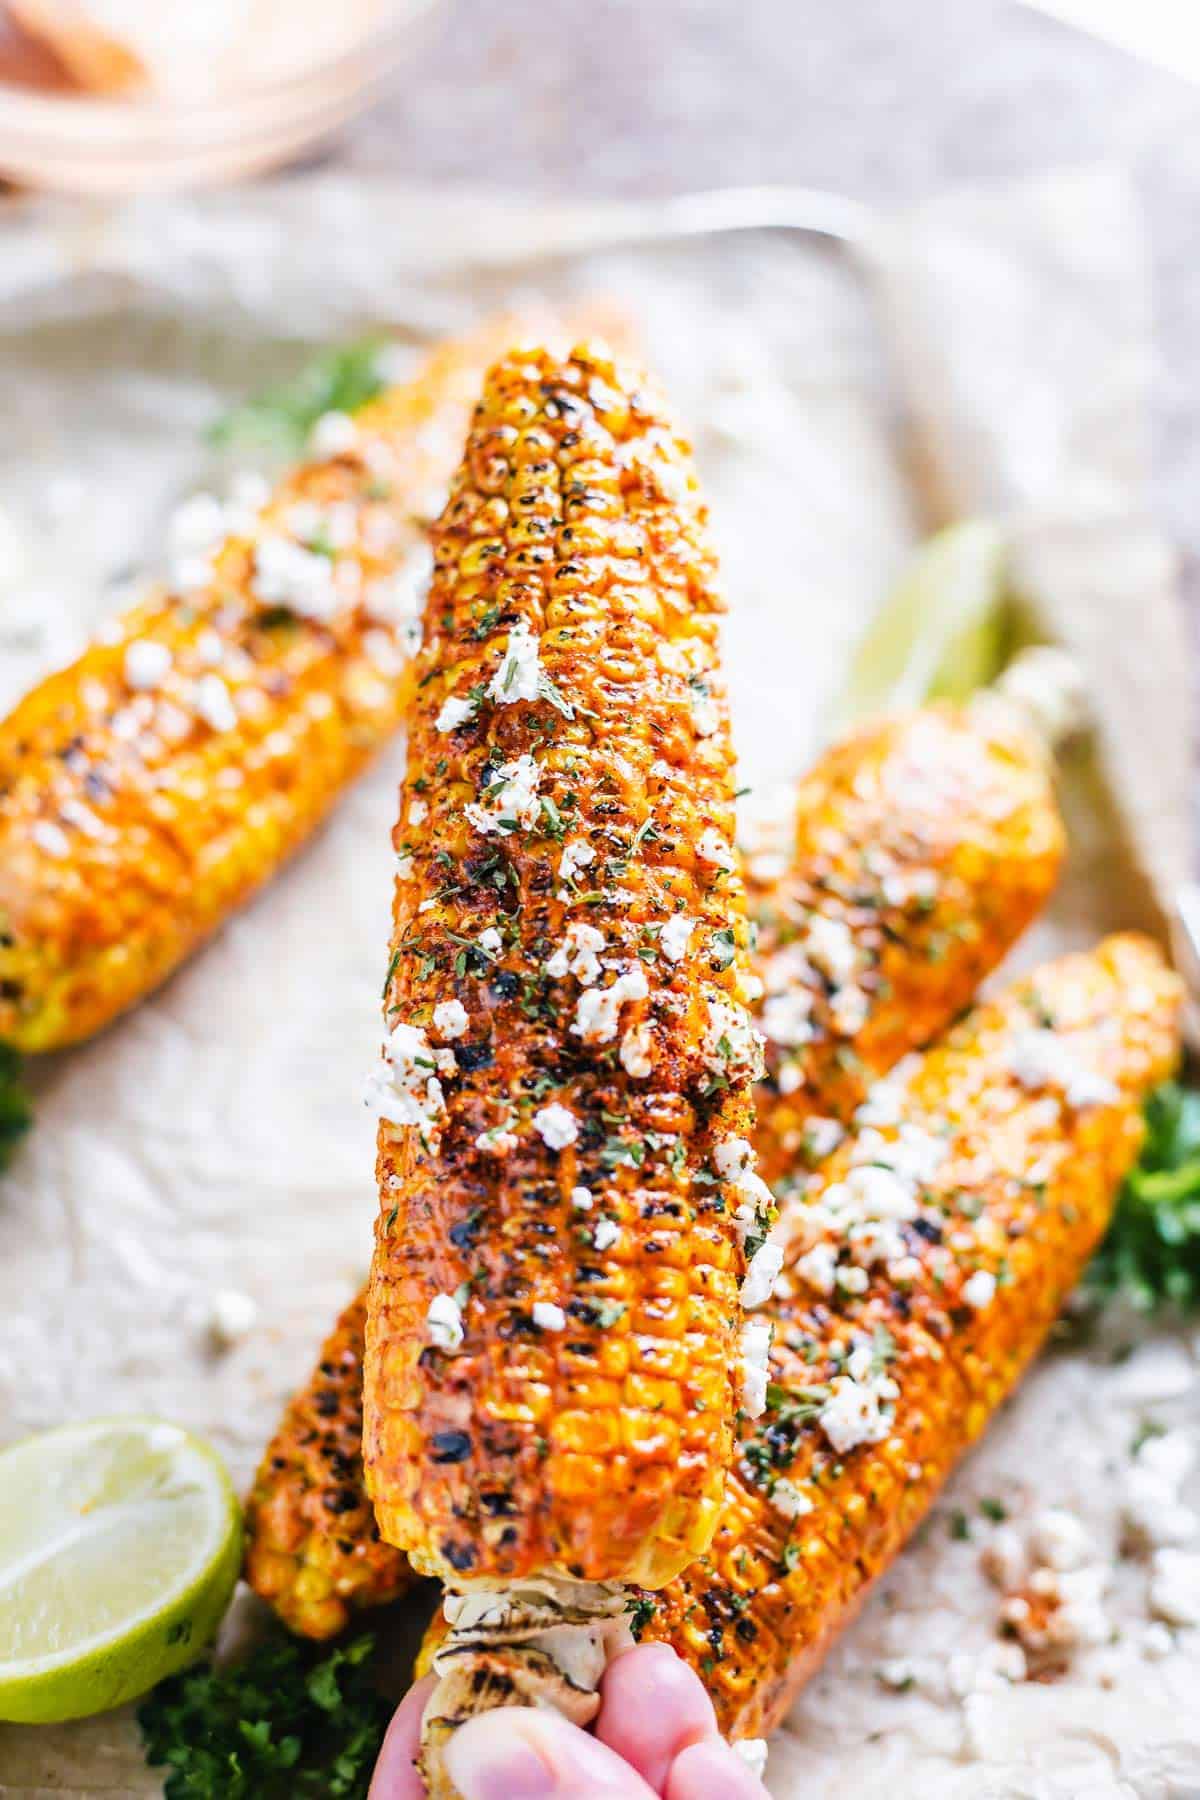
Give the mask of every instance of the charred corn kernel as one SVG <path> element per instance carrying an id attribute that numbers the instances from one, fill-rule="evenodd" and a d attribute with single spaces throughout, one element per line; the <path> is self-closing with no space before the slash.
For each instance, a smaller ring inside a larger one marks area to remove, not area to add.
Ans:
<path id="1" fill-rule="evenodd" d="M 870 725 L 832 746 L 800 785 L 786 874 L 749 857 L 751 908 L 759 926 L 757 968 L 765 986 L 758 1019 L 767 1039 L 768 1074 L 758 1099 L 760 1173 L 774 1186 L 787 1185 L 820 1160 L 873 1081 L 908 1052 L 928 1044 L 960 1012 L 1042 905 L 1054 884 L 1064 845 L 1045 750 L 1016 711 L 1007 711 L 990 700 L 984 707 L 937 705 Z"/>
<path id="2" fill-rule="evenodd" d="M 759 1045 L 741 998 L 747 931 L 732 849 L 733 765 L 724 697 L 716 678 L 718 598 L 690 456 L 648 385 L 601 350 L 580 348 L 565 362 L 540 351 L 515 352 L 491 371 L 447 510 L 434 534 L 435 562 L 398 843 L 412 871 L 397 883 L 385 1059 L 378 1081 L 381 1204 L 367 1318 L 365 1466 L 383 1536 L 451 1584 L 551 1572 L 585 1581 L 663 1581 L 706 1541 L 730 1448 L 744 1227 L 734 1217 L 747 1195 L 713 1160 L 748 1134 Z M 589 1404 L 585 1369 L 611 1374 L 614 1343 L 635 1354 L 616 1400 Z M 646 1432 L 634 1382 L 644 1372 L 659 1380 L 668 1430 Z M 674 961 L 661 952 L 661 931 L 680 914 L 697 921 L 694 950 Z M 673 734 L 698 692 L 710 697 L 717 728 Z M 387 1428 L 398 1418 L 411 1423 L 416 1454 L 391 1454 Z M 732 946 L 721 967 L 706 952 L 716 938 Z M 657 1361 L 666 1345 L 680 1347 L 678 1366 Z M 545 1372 L 529 1381 L 531 1351 Z M 586 1186 L 590 1210 L 571 1201 Z"/>
<path id="3" fill-rule="evenodd" d="M 1046 967 L 975 1010 L 903 1078 L 874 1091 L 852 1135 L 786 1211 L 786 1270 L 770 1313 L 775 1327 L 767 1410 L 760 1421 L 746 1421 L 712 1550 L 643 1607 L 643 1639 L 667 1641 L 705 1674 L 724 1732 L 751 1737 L 768 1732 L 862 1597 L 927 1509 L 932 1496 L 1035 1353 L 1107 1224 L 1115 1192 L 1139 1148 L 1142 1100 L 1177 1061 L 1179 985 L 1151 944 L 1119 936 Z"/>
<path id="4" fill-rule="evenodd" d="M 272 493 L 243 493 L 223 509 L 210 499 L 191 502 L 179 513 L 172 579 L 108 628 L 76 663 L 41 682 L 0 725 L 0 1038 L 25 1051 L 52 1050 L 90 1036 L 155 987 L 300 845 L 399 722 L 427 576 L 426 522 L 442 503 L 482 369 L 512 333 L 510 320 L 434 352 L 412 382 L 394 388 L 361 410 L 339 454 L 298 467 Z"/>
<path id="5" fill-rule="evenodd" d="M 273 1605 L 289 1629 L 314 1638 L 333 1636 L 346 1626 L 356 1608 L 387 1602 L 401 1593 L 409 1581 L 406 1557 L 381 1541 L 365 1491 L 362 1470 L 362 1357 L 365 1322 L 365 1295 L 348 1305 L 323 1347 L 309 1383 L 292 1400 L 266 1452 L 247 1503 L 245 1578 L 254 1590 Z"/>
<path id="6" fill-rule="evenodd" d="M 828 1038 L 800 1046 L 770 1043 L 770 1077 L 757 1088 L 759 1122 L 755 1139 L 783 1190 L 828 1154 L 830 1133 L 814 1128 L 823 1119 L 845 1118 L 862 1096 L 865 1081 L 945 1027 L 969 998 L 970 985 L 998 961 L 1049 891 L 1059 862 L 1061 831 L 1046 770 L 1015 725 L 1009 732 L 996 713 L 938 706 L 921 715 L 871 727 L 826 754 L 803 784 L 804 811 L 786 872 L 755 875 L 756 858 L 749 858 L 752 906 L 760 923 L 759 972 L 794 949 L 819 905 L 843 906 L 843 878 L 858 830 L 867 844 L 885 840 L 886 863 L 874 864 L 873 905 L 859 901 L 849 918 L 855 948 L 862 939 L 871 960 L 870 1003 L 860 1034 L 846 1044 Z M 631 1358 L 628 1338 L 607 1336 L 596 1357 L 589 1342 L 578 1356 L 560 1339 L 572 1389 L 590 1394 L 589 1409 L 616 1404 L 620 1380 L 632 1408 L 666 1408 L 686 1377 L 695 1409 L 714 1416 L 724 1403 L 725 1371 L 689 1369 L 686 1343 L 661 1334 L 642 1340 Z M 828 1000 L 821 972 L 799 954 L 771 975 L 774 1001 L 782 994 L 781 976 L 795 980 L 805 1021 Z M 673 1219 L 659 1219 L 643 1246 L 659 1267 L 688 1268 L 692 1257 L 691 1236 Z M 702 943 L 696 922 L 681 913 L 660 932 L 659 949 L 668 959 Z M 564 1459 L 562 1478 L 572 1494 L 587 1497 L 588 1466 Z M 588 1193 L 588 1210 L 573 1209 L 574 1226 L 593 1233 L 598 1211 Z M 610 1201 L 608 1212 L 625 1224 L 635 1213 Z M 799 1063 L 803 1081 L 797 1089 L 785 1072 Z M 592 1374 L 609 1378 L 603 1389 L 588 1386 Z M 845 1053 L 862 1047 L 863 1061 L 855 1066 Z"/>
<path id="7" fill-rule="evenodd" d="M 737 1410 L 741 1285 L 753 1285 L 747 1237 L 764 1235 L 773 1210 L 748 1141 L 761 1048 L 747 1005 L 747 923 L 733 848 L 733 754 L 717 663 L 716 577 L 689 453 L 644 377 L 586 345 L 563 361 L 539 350 L 515 351 L 490 372 L 449 504 L 438 526 L 398 845 L 408 862 L 396 889 L 383 1064 L 375 1077 L 381 1202 L 368 1302 L 363 1464 L 382 1535 L 448 1584 L 449 1633 L 423 1724 L 422 1768 L 433 1796 L 450 1795 L 440 1748 L 462 1718 L 491 1705 L 552 1702 L 581 1724 L 594 1715 L 603 1667 L 623 1624 L 629 1581 L 661 1586 L 711 1539 Z M 614 1341 L 629 1346 L 627 1370 L 662 1382 L 663 1410 L 651 1419 L 624 1381 L 615 1403 L 579 1379 L 580 1364 L 604 1371 Z M 661 934 L 681 914 L 697 922 L 695 948 L 677 958 L 663 952 Z M 512 1378 L 533 1349 L 545 1367 L 539 1382 Z M 686 1253 L 665 1263 L 655 1253 L 664 1230 Z M 701 694 L 710 708 L 701 730 L 692 701 Z"/>

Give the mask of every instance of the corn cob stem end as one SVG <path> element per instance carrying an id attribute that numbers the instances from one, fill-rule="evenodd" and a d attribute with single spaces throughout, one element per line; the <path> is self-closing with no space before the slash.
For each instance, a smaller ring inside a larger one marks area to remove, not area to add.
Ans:
<path id="1" fill-rule="evenodd" d="M 588 1726 L 600 1708 L 599 1684 L 610 1659 L 633 1643 L 627 1612 L 628 1590 L 619 1585 L 540 1577 L 507 1589 L 477 1586 L 465 1592 L 447 1594 L 443 1609 L 450 1629 L 433 1657 L 432 1670 L 438 1679 L 423 1715 L 420 1766 L 431 1800 L 456 1800 L 456 1792 L 444 1769 L 444 1747 L 454 1731 L 473 1715 L 505 1706 L 551 1706 L 576 1725 Z"/>

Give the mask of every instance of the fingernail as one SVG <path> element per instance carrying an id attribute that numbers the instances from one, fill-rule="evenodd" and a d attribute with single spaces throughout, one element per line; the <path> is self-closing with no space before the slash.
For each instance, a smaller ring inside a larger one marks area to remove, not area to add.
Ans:
<path id="1" fill-rule="evenodd" d="M 464 1800 L 548 1800 L 559 1790 L 555 1771 L 526 1738 L 510 1715 L 495 1713 L 471 1719 L 451 1735 L 444 1752 L 446 1772 Z"/>

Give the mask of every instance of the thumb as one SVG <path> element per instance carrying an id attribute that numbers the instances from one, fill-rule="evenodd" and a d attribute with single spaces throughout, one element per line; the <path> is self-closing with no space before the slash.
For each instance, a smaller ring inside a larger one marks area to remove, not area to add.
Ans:
<path id="1" fill-rule="evenodd" d="M 624 1761 L 592 1737 L 552 1712 L 525 1708 L 507 1708 L 477 1716 L 458 1728 L 448 1740 L 444 1753 L 446 1771 L 463 1800 L 656 1800 L 653 1791 Z"/>

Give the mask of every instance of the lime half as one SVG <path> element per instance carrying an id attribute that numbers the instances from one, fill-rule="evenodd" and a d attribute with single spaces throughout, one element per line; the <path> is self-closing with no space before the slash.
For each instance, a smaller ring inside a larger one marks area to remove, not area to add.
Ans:
<path id="1" fill-rule="evenodd" d="M 237 1578 L 241 1554 L 241 1514 L 228 1474 L 214 1450 L 173 1424 L 144 1418 L 117 1418 L 72 1425 L 30 1439 L 0 1455 L 0 1720 L 45 1723 L 93 1714 L 129 1701 L 190 1660 L 214 1635 Z"/>

